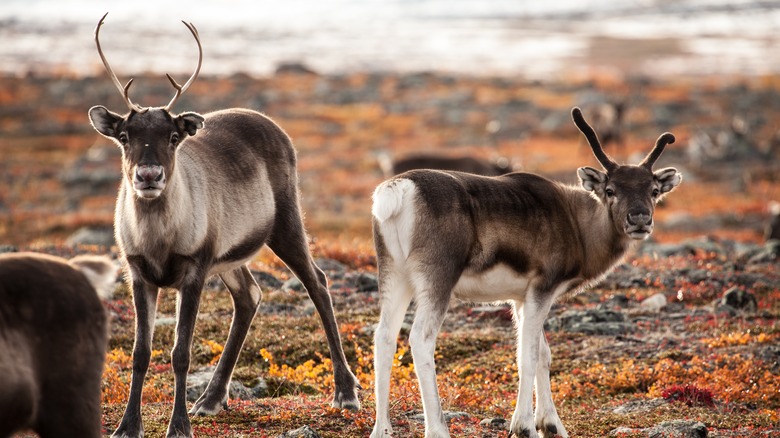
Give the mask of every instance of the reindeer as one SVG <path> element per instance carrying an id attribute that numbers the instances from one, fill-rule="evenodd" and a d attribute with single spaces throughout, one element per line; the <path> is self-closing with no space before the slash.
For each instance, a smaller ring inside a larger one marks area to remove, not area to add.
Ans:
<path id="1" fill-rule="evenodd" d="M 379 156 L 379 164 L 386 178 L 411 170 L 420 169 L 451 170 L 486 176 L 498 176 L 513 172 L 513 167 L 508 159 L 503 157 L 491 160 L 482 159 L 470 156 L 463 156 L 449 157 L 431 153 L 427 154 L 417 154 L 395 160 L 391 159 L 386 153 Z"/>
<path id="2" fill-rule="evenodd" d="M 456 172 L 421 170 L 408 172 L 380 184 L 373 194 L 373 223 L 380 281 L 381 320 L 375 333 L 376 421 L 371 437 L 386 437 L 392 434 L 388 408 L 390 374 L 398 333 L 412 298 L 417 305 L 409 340 L 424 407 L 425 437 L 449 437 L 437 390 L 434 358 L 435 342 L 451 298 L 485 302 L 511 301 L 518 333 L 519 392 L 509 431 L 517 436 L 536 437 L 538 428 L 543 437 L 568 436 L 553 404 L 549 375 L 551 355 L 542 327 L 554 299 L 596 283 L 638 242 L 647 238 L 653 230 L 654 205 L 681 182 L 682 177 L 674 167 L 653 172 L 652 167 L 667 144 L 675 142 L 671 133 L 662 134 L 649 154 L 639 165 L 619 165 L 604 152 L 594 131 L 587 123 L 578 107 L 571 110 L 575 124 L 582 131 L 606 173 L 590 167 L 580 167 L 577 172 L 582 188 L 564 185 L 533 174 L 519 172 L 497 177 L 485 177 Z M 536 392 L 536 410 L 534 415 L 532 397 L 534 387 Z"/>
<path id="3" fill-rule="evenodd" d="M 0 437 L 10 436 L 16 431 L 31 428 L 41 437 L 101 437 L 101 385 L 107 338 L 107 318 L 99 297 L 110 293 L 116 281 L 117 268 L 106 257 L 78 256 L 69 262 L 58 257 L 32 253 L 11 253 L 0 255 L 0 349 L 3 353 L 0 357 Z"/>
<path id="4" fill-rule="evenodd" d="M 95 31 L 95 43 L 106 69 L 131 111 L 123 116 L 97 105 L 89 110 L 90 122 L 99 133 L 118 144 L 122 151 L 122 180 L 115 211 L 116 238 L 132 289 L 136 315 L 136 330 L 133 354 L 133 372 L 128 403 L 115 437 L 136 437 L 144 435 L 140 409 L 143 380 L 149 365 L 158 291 L 161 287 L 177 289 L 177 327 L 171 358 L 175 381 L 174 406 L 166 436 L 193 436 L 186 408 L 186 382 L 194 327 L 205 279 L 218 274 L 231 295 L 234 307 L 233 318 L 226 344 L 210 383 L 188 413 L 196 415 L 213 415 L 227 407 L 229 381 L 246 336 L 263 294 L 246 265 L 266 243 L 303 283 L 322 320 L 331 354 L 336 387 L 332 407 L 358 410 L 357 381 L 346 362 L 325 275 L 311 259 L 299 205 L 296 166 L 296 153 L 288 135 L 268 117 L 249 109 L 227 109 L 203 115 L 194 112 L 170 113 L 174 104 L 196 79 L 202 63 L 202 48 L 196 28 L 190 23 L 184 23 L 195 38 L 199 51 L 198 68 L 183 86 L 167 75 L 177 93 L 165 107 L 142 107 L 132 102 L 127 94 L 132 78 L 123 88 L 100 49 L 99 30 L 106 16 L 102 17 Z"/>

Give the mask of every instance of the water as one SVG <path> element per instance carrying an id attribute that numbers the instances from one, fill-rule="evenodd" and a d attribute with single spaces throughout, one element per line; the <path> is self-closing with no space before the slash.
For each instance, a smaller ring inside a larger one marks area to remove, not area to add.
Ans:
<path id="1" fill-rule="evenodd" d="M 104 50 L 120 78 L 143 72 L 189 74 L 196 65 L 196 45 L 180 20 L 192 21 L 199 29 L 205 57 L 202 74 L 225 75 L 241 72 L 253 75 L 270 75 L 280 62 L 301 62 L 322 73 L 361 71 L 409 71 L 432 70 L 458 73 L 511 75 L 540 78 L 606 69 L 624 73 L 675 75 L 756 75 L 780 73 L 779 49 L 780 1 L 738 0 L 594 0 L 523 1 L 519 0 L 288 0 L 277 2 L 247 0 L 167 2 L 110 2 L 94 0 L 4 0 L 0 5 L 0 73 L 21 74 L 32 72 L 84 75 L 104 74 L 94 46 L 93 29 L 104 12 L 110 11 L 100 35 Z"/>

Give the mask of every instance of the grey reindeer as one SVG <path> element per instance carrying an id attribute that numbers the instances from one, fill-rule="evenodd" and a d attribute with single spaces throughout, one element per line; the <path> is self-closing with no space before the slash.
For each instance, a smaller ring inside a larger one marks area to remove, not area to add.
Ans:
<path id="1" fill-rule="evenodd" d="M 68 261 L 58 257 L 34 253 L 10 253 L 0 255 L 0 368 L 0 437 L 10 436 L 16 431 L 31 429 L 42 438 L 65 437 L 102 438 L 101 415 L 101 386 L 108 332 L 107 316 L 99 297 L 112 293 L 117 277 L 117 267 L 106 257 L 82 255 Z"/>
<path id="2" fill-rule="evenodd" d="M 303 283 L 322 321 L 330 350 L 336 387 L 332 407 L 357 410 L 360 406 L 357 395 L 358 382 L 346 362 L 325 274 L 312 262 L 299 206 L 295 150 L 287 134 L 267 116 L 248 109 L 228 109 L 201 115 L 194 112 L 170 113 L 174 104 L 197 77 L 202 63 L 202 46 L 194 25 L 184 22 L 198 43 L 199 59 L 196 71 L 183 86 L 167 75 L 177 93 L 165 107 L 142 107 L 132 102 L 127 94 L 132 78 L 123 88 L 100 49 L 99 34 L 105 15 L 95 29 L 95 42 L 106 69 L 131 111 L 119 116 L 100 105 L 89 109 L 90 122 L 99 133 L 117 143 L 122 151 L 122 179 L 115 210 L 116 237 L 132 288 L 136 317 L 133 372 L 128 404 L 114 437 L 138 437 L 144 435 L 141 414 L 142 385 L 149 365 L 158 291 L 163 287 L 177 289 L 177 319 L 175 343 L 170 356 L 175 380 L 174 404 L 167 437 L 192 437 L 186 406 L 186 384 L 194 327 L 205 280 L 215 274 L 221 278 L 233 299 L 233 318 L 225 348 L 207 388 L 188 413 L 212 416 L 227 407 L 229 382 L 262 294 L 247 265 L 265 243 Z"/>
<path id="3" fill-rule="evenodd" d="M 582 188 L 566 185 L 532 174 L 519 172 L 497 177 L 486 177 L 457 172 L 421 170 L 407 172 L 380 184 L 373 194 L 373 223 L 380 282 L 380 321 L 375 333 L 376 419 L 371 438 L 387 437 L 392 434 L 389 412 L 389 388 L 392 363 L 399 331 L 412 298 L 417 304 L 409 341 L 422 396 L 426 438 L 449 437 L 438 394 L 434 359 L 435 341 L 452 296 L 469 301 L 512 303 L 518 332 L 517 345 L 519 384 L 516 407 L 510 426 L 510 435 L 536 438 L 540 429 L 543 437 L 568 436 L 553 403 L 549 376 L 551 353 L 543 332 L 543 323 L 556 297 L 594 285 L 617 264 L 631 247 L 652 234 L 655 203 L 681 183 L 682 177 L 674 167 L 653 171 L 652 167 L 668 143 L 675 141 L 671 133 L 661 135 L 651 153 L 638 165 L 619 165 L 604 152 L 596 135 L 577 107 L 571 111 L 575 124 L 582 131 L 606 173 L 588 166 L 577 169 Z M 532 396 L 535 388 L 537 398 L 534 413 Z"/>

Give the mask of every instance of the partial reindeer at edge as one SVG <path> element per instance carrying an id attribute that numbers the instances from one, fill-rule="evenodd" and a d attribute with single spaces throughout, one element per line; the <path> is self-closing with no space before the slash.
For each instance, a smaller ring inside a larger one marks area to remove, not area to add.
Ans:
<path id="1" fill-rule="evenodd" d="M 79 256 L 67 261 L 58 257 L 33 253 L 11 253 L 0 255 L 0 398 L 0 437 L 9 436 L 16 431 L 31 429 L 42 438 L 61 437 L 98 438 L 102 436 L 101 386 L 108 334 L 108 320 L 99 296 L 106 296 L 112 292 L 117 279 L 117 269 L 108 258 L 96 256 Z"/>
<path id="2" fill-rule="evenodd" d="M 653 171 L 653 166 L 667 144 L 675 142 L 672 133 L 661 134 L 649 155 L 638 165 L 619 165 L 604 152 L 596 134 L 584 119 L 579 108 L 572 109 L 572 116 L 605 171 L 583 166 L 576 171 L 581 183 L 580 188 L 552 181 L 537 175 L 519 172 L 497 177 L 485 177 L 456 172 L 421 170 L 406 172 L 379 185 L 374 193 L 372 213 L 378 263 L 381 313 L 375 336 L 376 422 L 371 437 L 390 437 L 392 430 L 389 414 L 389 387 L 393 358 L 401 325 L 410 302 L 416 300 L 416 312 L 409 339 L 423 402 L 426 438 L 450 437 L 438 394 L 434 356 L 436 339 L 452 296 L 476 302 L 512 302 L 518 333 L 517 357 L 520 380 L 515 411 L 510 424 L 510 435 L 535 438 L 540 430 L 543 437 L 569 436 L 554 406 L 549 378 L 551 355 L 542 326 L 555 299 L 597 283 L 640 241 L 648 238 L 654 229 L 653 214 L 656 203 L 681 183 L 682 177 L 674 167 Z M 536 411 L 532 397 L 536 391 Z"/>
<path id="3" fill-rule="evenodd" d="M 100 48 L 99 34 L 105 15 L 95 29 L 95 42 L 106 69 L 130 109 L 126 115 L 116 114 L 99 105 L 88 110 L 94 129 L 121 147 L 123 176 L 116 206 L 115 221 L 116 237 L 132 289 L 136 315 L 136 330 L 133 354 L 133 372 L 128 405 L 114 437 L 142 437 L 141 388 L 149 365 L 158 294 L 161 287 L 177 289 L 177 327 L 171 360 L 175 381 L 174 404 L 167 437 L 192 437 L 192 431 L 186 408 L 186 383 L 194 328 L 205 279 L 218 274 L 233 298 L 233 320 L 223 352 L 208 387 L 190 410 L 190 414 L 213 415 L 227 407 L 229 383 L 240 351 L 263 294 L 246 265 L 266 243 L 303 283 L 322 320 L 332 359 L 336 388 L 332 403 L 335 408 L 359 409 L 356 379 L 346 362 L 325 275 L 312 261 L 299 207 L 296 153 L 288 135 L 268 117 L 249 109 L 227 109 L 203 115 L 192 112 L 173 114 L 170 109 L 198 76 L 202 60 L 202 46 L 195 26 L 185 22 L 199 47 L 198 68 L 183 86 L 167 75 L 177 93 L 165 107 L 141 107 L 130 100 L 128 92 L 132 79 L 123 88 Z"/>

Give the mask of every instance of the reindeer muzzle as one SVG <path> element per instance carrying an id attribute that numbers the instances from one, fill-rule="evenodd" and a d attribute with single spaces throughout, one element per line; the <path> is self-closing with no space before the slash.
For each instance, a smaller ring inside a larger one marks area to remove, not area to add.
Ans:
<path id="1" fill-rule="evenodd" d="M 643 240 L 649 237 L 653 230 L 653 220 L 652 215 L 648 212 L 631 212 L 627 215 L 624 227 L 626 234 L 633 239 L 638 240 Z"/>
<path id="2" fill-rule="evenodd" d="M 165 186 L 166 180 L 163 166 L 159 165 L 137 165 L 133 183 L 136 194 L 140 197 L 145 198 L 155 198 L 160 195 Z"/>

